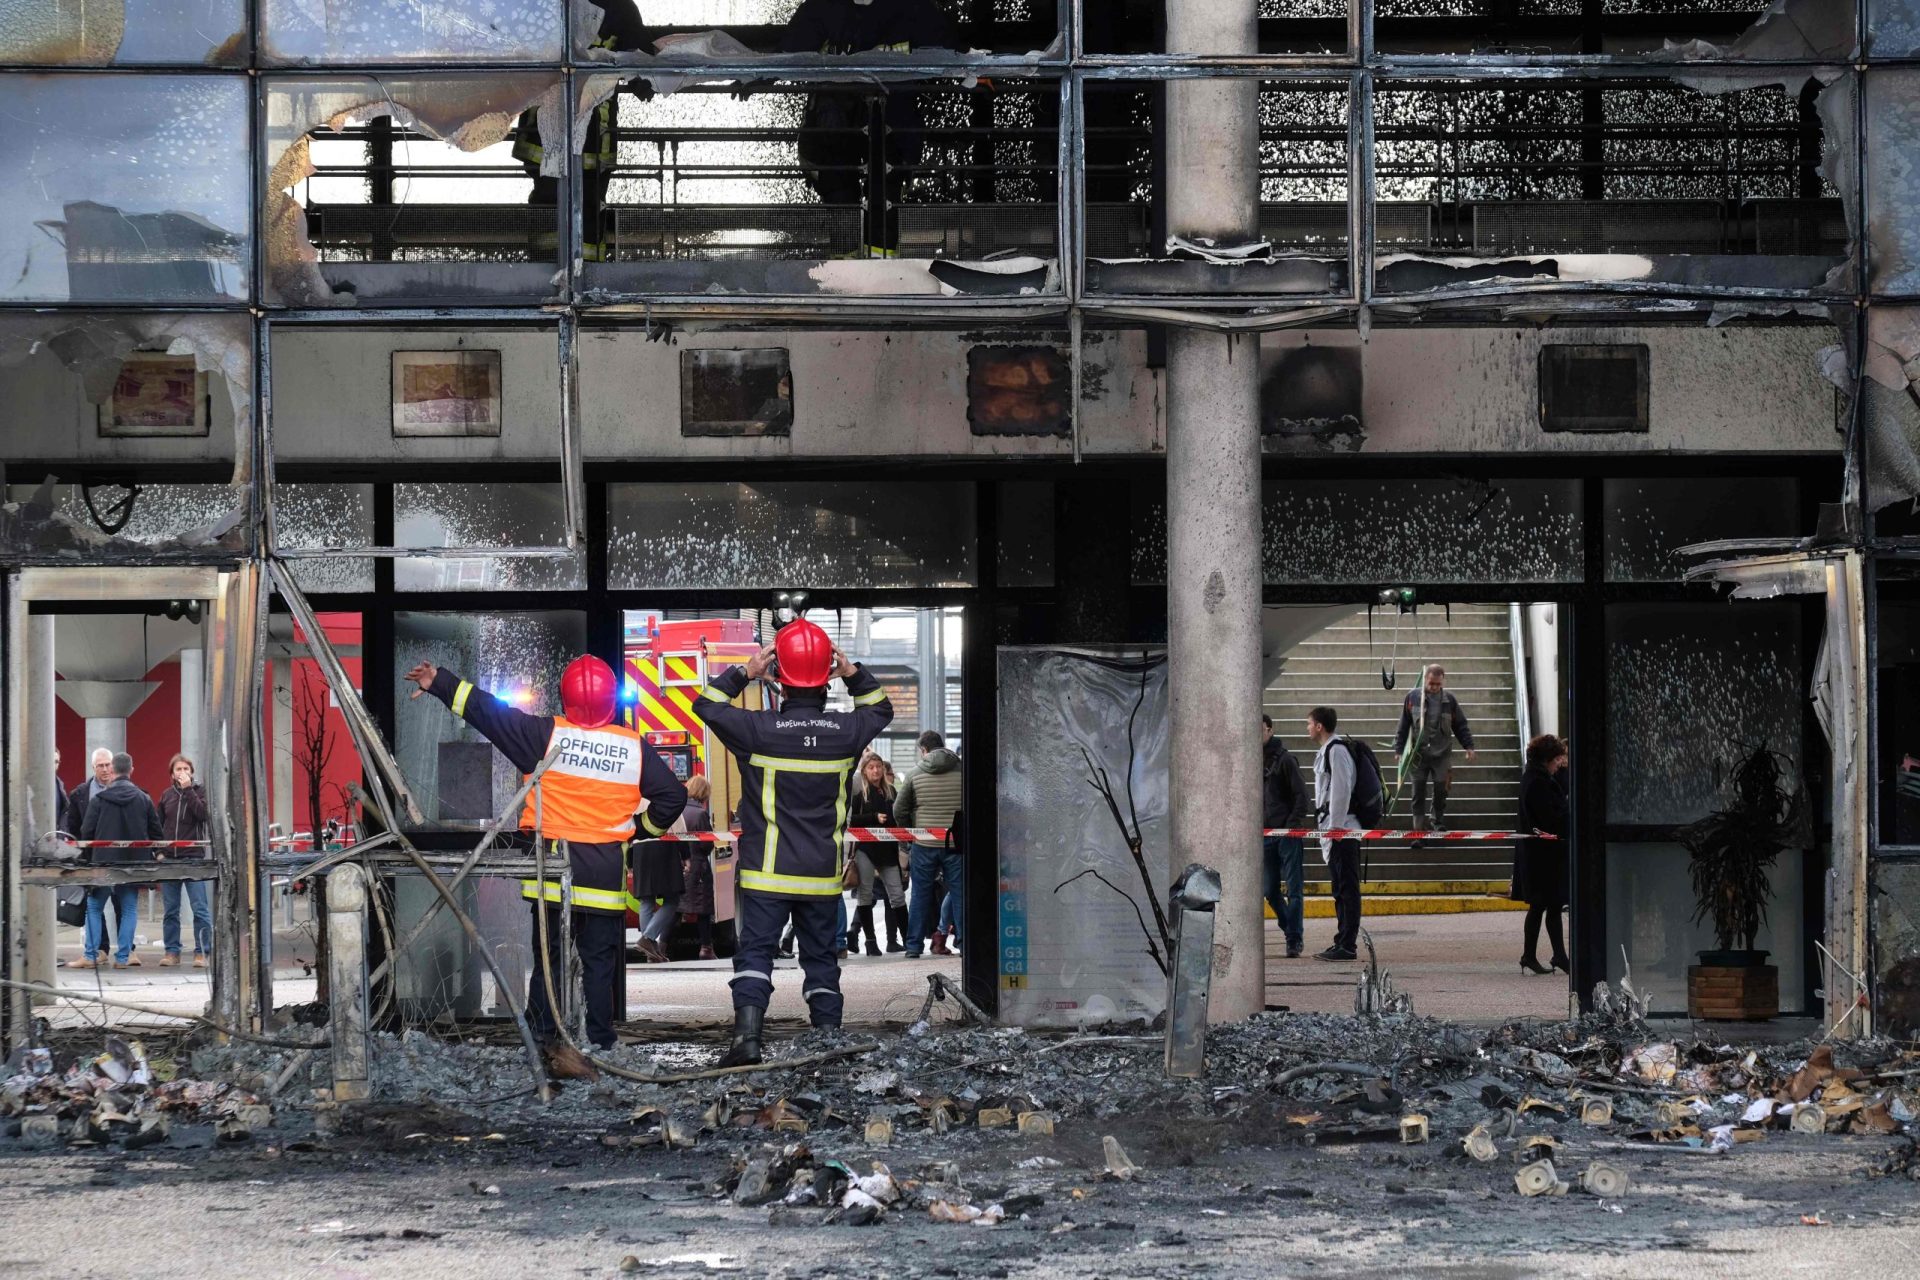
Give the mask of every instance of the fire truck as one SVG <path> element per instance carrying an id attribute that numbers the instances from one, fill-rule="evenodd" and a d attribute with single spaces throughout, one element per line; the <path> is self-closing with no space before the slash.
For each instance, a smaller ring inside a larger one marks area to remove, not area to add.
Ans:
<path id="1" fill-rule="evenodd" d="M 626 619 L 622 691 L 622 722 L 643 732 L 648 742 L 682 780 L 705 775 L 711 787 L 710 805 L 715 831 L 732 828 L 742 786 L 738 768 L 732 757 L 691 710 L 710 676 L 747 661 L 760 649 L 753 621 L 737 618 L 666 621 L 656 612 L 630 611 Z M 714 943 L 720 954 L 729 954 L 735 942 L 735 850 L 730 843 L 702 844 L 692 855 L 709 857 L 714 870 Z M 756 682 L 735 703 L 760 710 L 764 690 Z M 630 910 L 627 919 L 629 948 L 638 943 L 638 920 Z M 686 926 L 682 923 L 668 939 L 671 943 Z"/>

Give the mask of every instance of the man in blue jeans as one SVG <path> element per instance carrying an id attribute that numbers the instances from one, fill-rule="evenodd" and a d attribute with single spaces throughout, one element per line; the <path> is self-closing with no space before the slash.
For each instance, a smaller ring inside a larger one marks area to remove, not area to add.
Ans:
<path id="1" fill-rule="evenodd" d="M 956 937 L 964 932 L 964 858 L 952 839 L 952 831 L 965 798 L 961 758 L 945 747 L 942 735 L 929 729 L 919 736 L 920 764 L 902 783 L 895 800 L 895 816 L 900 826 L 945 829 L 950 833 L 946 841 L 915 841 L 910 853 L 910 884 L 907 958 L 920 957 L 931 924 L 937 926 L 939 905 L 935 897 L 935 879 L 943 878 L 952 899 L 953 932 Z M 930 951 L 937 955 L 949 954 L 946 930 L 935 927 Z"/>
<path id="2" fill-rule="evenodd" d="M 109 763 L 110 785 L 96 793 L 87 804 L 80 834 L 83 841 L 147 841 L 163 838 L 159 813 L 150 798 L 132 783 L 133 762 L 130 756 L 122 752 L 111 754 Z M 84 961 L 70 961 L 68 967 L 95 968 L 105 947 L 104 907 L 111 899 L 117 920 L 117 938 L 112 960 L 115 968 L 140 967 L 141 961 L 131 954 L 136 938 L 138 891 L 136 885 L 96 886 L 88 890 Z M 101 847 L 92 850 L 92 861 L 97 867 L 150 861 L 149 850 Z"/>
<path id="3" fill-rule="evenodd" d="M 1303 952 L 1303 838 L 1263 836 L 1263 897 L 1271 906 L 1286 941 L 1286 956 L 1297 959 Z M 1263 714 L 1261 731 L 1263 758 L 1263 829 L 1300 829 L 1307 825 L 1309 799 L 1299 763 L 1273 733 L 1271 717 Z"/>

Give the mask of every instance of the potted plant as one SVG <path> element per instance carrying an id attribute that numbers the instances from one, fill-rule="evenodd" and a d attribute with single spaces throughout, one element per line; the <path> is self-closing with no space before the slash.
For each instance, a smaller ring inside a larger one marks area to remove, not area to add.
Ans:
<path id="1" fill-rule="evenodd" d="M 1690 874 L 1696 898 L 1695 924 L 1711 918 L 1718 950 L 1699 952 L 1700 964 L 1688 968 L 1689 1015 L 1699 1019 L 1762 1020 L 1778 1014 L 1778 969 L 1767 962 L 1768 952 L 1754 949 L 1757 933 L 1766 920 L 1771 870 L 1781 852 L 1800 844 L 1805 814 L 1805 790 L 1797 785 L 1790 762 L 1773 750 L 1761 746 L 1748 752 L 1732 772 L 1732 802 L 1682 829 L 1678 838 L 1690 854 Z"/>

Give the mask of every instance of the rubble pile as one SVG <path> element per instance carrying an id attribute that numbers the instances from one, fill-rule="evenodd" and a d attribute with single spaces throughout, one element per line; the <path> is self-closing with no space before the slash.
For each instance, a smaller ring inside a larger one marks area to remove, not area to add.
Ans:
<path id="1" fill-rule="evenodd" d="M 142 1042 L 109 1035 L 100 1055 L 75 1057 L 63 1065 L 49 1048 L 24 1048 L 15 1052 L 0 1069 L 0 1121 L 6 1134 L 25 1146 L 117 1146 L 130 1151 L 171 1141 L 175 1145 L 210 1145 L 215 1141 L 240 1143 L 273 1123 L 272 1110 L 255 1093 L 233 1082 L 180 1077 L 173 1059 L 150 1059 Z"/>

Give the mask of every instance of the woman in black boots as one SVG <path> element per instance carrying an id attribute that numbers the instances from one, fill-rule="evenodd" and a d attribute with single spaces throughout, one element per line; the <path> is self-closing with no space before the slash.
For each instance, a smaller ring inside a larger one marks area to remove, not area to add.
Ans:
<path id="1" fill-rule="evenodd" d="M 897 843 L 867 842 L 857 845 L 854 852 L 859 874 L 858 903 L 851 933 L 855 939 L 863 935 L 869 957 L 882 954 L 875 932 L 874 917 L 876 881 L 884 892 L 886 951 L 892 954 L 904 950 L 900 935 L 903 931 L 906 913 L 904 889 L 901 878 Z M 849 826 L 883 827 L 892 824 L 895 792 L 888 778 L 886 762 L 875 753 L 864 757 L 854 786 Z"/>
<path id="2" fill-rule="evenodd" d="M 1531 974 L 1546 974 L 1555 969 L 1571 973 L 1564 945 L 1561 914 L 1568 900 L 1568 854 L 1569 808 L 1564 784 L 1568 753 L 1565 742 L 1551 734 L 1536 736 L 1527 744 L 1525 768 L 1519 794 L 1518 829 L 1552 835 L 1558 839 L 1522 839 L 1517 843 L 1514 867 L 1513 897 L 1529 904 L 1524 923 L 1524 952 L 1520 966 Z M 1551 969 L 1538 963 L 1536 949 L 1543 919 L 1552 950 Z"/>

